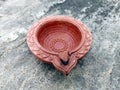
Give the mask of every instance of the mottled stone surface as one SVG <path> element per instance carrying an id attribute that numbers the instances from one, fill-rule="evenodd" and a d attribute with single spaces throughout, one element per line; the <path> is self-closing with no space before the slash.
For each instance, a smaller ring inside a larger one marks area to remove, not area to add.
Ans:
<path id="1" fill-rule="evenodd" d="M 0 0 L 0 90 L 120 90 L 120 0 Z M 92 47 L 89 53 L 80 61 L 79 61 L 77 65 L 68 76 L 65 76 L 59 72 L 52 66 L 38 61 L 37 58 L 32 55 L 27 46 L 26 41 L 26 34 L 30 26 L 35 22 L 39 20 L 39 19 L 49 15 L 68 15 L 80 20 L 86 24 L 91 31 L 93 36 L 93 40 Z"/>

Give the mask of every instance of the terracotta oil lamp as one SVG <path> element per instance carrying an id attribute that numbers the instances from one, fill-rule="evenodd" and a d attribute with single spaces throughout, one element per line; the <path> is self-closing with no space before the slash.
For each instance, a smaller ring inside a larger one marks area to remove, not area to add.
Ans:
<path id="1" fill-rule="evenodd" d="M 80 21 L 78 21 L 71 17 L 67 16 L 50 16 L 40 20 L 32 26 L 29 30 L 27 34 L 27 42 L 28 46 L 33 54 L 37 57 L 39 58 L 39 60 L 44 62 L 53 64 L 55 68 L 66 75 L 72 70 L 72 68 L 76 66 L 78 60 L 84 56 L 89 50 L 91 46 L 92 38 L 91 34 L 86 26 Z"/>

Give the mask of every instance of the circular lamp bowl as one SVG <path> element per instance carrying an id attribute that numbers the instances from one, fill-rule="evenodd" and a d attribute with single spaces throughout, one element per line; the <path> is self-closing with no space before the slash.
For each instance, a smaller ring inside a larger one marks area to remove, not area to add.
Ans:
<path id="1" fill-rule="evenodd" d="M 34 55 L 40 59 L 40 60 L 48 63 L 52 63 L 55 67 L 57 69 L 60 71 L 65 74 L 68 74 L 71 70 L 76 64 L 78 60 L 84 56 L 89 50 L 91 45 L 92 39 L 91 34 L 84 24 L 82 22 L 78 21 L 71 17 L 65 16 L 51 16 L 42 19 L 33 25 L 30 29 L 27 35 L 27 42 L 28 46 Z"/>

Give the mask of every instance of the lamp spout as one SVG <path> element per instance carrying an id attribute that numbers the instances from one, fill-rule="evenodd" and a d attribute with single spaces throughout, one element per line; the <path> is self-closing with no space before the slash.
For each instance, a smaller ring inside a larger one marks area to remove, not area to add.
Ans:
<path id="1" fill-rule="evenodd" d="M 59 54 L 60 62 L 61 60 L 62 64 L 67 65 L 69 64 L 69 62 L 71 54 L 68 53 L 70 52 L 65 51 L 67 52 L 63 52 Z"/>

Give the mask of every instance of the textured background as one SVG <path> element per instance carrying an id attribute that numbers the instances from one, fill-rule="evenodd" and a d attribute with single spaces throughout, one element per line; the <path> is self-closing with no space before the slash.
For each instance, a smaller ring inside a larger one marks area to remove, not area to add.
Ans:
<path id="1" fill-rule="evenodd" d="M 0 0 L 0 90 L 56 90 L 120 90 L 120 0 Z M 38 61 L 37 58 L 32 55 L 27 46 L 26 41 L 26 34 L 29 28 L 33 23 L 44 17 L 49 15 L 68 15 L 73 17 L 79 20 L 86 24 L 92 33 L 93 39 L 92 47 L 89 53 L 80 61 L 79 61 L 77 65 L 67 77 L 62 74 L 56 70 L 53 66 Z"/>

